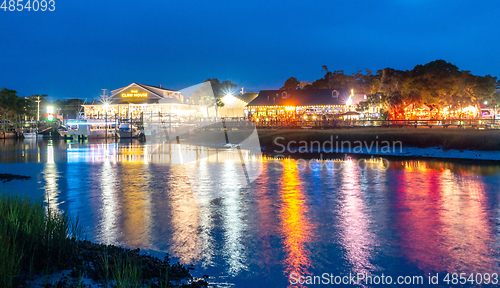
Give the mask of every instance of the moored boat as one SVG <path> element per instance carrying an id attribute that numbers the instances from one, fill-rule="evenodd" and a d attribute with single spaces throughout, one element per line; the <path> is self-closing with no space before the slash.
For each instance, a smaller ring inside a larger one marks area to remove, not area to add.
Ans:
<path id="1" fill-rule="evenodd" d="M 128 123 L 122 123 L 121 125 L 120 123 L 118 130 L 118 134 L 120 138 L 138 138 L 140 133 L 140 131 L 134 126 Z"/>
<path id="2" fill-rule="evenodd" d="M 38 134 L 35 132 L 29 132 L 27 133 L 23 133 L 24 139 L 32 139 L 43 138 L 43 135 L 42 134 Z"/>
<path id="3" fill-rule="evenodd" d="M 16 133 L 14 132 L 0 132 L 0 139 L 15 139 L 16 137 Z"/>
<path id="4" fill-rule="evenodd" d="M 99 122 L 91 122 L 83 121 L 73 122 L 73 121 L 68 123 L 68 131 L 59 131 L 60 135 L 64 138 L 70 138 L 97 139 L 114 138 L 118 135 L 114 129 L 107 129 L 107 126 L 114 126 L 110 124 L 107 125 Z"/>

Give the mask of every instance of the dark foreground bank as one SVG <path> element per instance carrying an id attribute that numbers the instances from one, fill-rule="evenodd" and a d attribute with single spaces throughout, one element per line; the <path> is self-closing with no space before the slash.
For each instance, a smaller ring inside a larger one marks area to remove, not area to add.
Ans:
<path id="1" fill-rule="evenodd" d="M 191 268 L 178 264 L 171 264 L 168 255 L 163 259 L 141 254 L 139 249 L 132 250 L 114 246 L 98 244 L 83 240 L 81 230 L 77 221 L 72 221 L 63 213 L 56 213 L 44 207 L 43 203 L 33 202 L 25 198 L 0 196 L 0 287 L 89 287 L 89 281 L 103 287 L 206 287 L 208 283 L 203 280 L 193 278 L 190 273 Z M 48 280 L 49 276 L 59 271 L 67 271 L 67 275 L 56 281 Z"/>
<path id="2" fill-rule="evenodd" d="M 15 180 L 27 180 L 31 178 L 30 176 L 14 175 L 15 174 L 0 173 L 0 182 L 5 183 L 5 182 L 9 182 Z"/>

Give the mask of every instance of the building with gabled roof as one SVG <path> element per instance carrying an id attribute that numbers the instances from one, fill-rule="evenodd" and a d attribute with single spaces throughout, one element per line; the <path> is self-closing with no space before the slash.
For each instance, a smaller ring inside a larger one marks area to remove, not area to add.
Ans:
<path id="1" fill-rule="evenodd" d="M 193 105 L 187 102 L 184 96 L 181 92 L 159 86 L 146 85 L 146 84 L 133 83 L 129 85 L 111 91 L 111 96 L 104 101 L 106 103 L 83 105 L 84 111 L 84 118 L 89 119 L 102 119 L 107 116 L 119 119 L 139 119 L 142 115 L 163 117 L 166 116 L 173 116 L 194 115 L 199 109 L 198 105 Z"/>
<path id="2" fill-rule="evenodd" d="M 309 115 L 314 119 L 320 117 L 334 118 L 334 115 L 340 114 L 350 110 L 350 106 L 349 98 L 352 103 L 351 96 L 353 92 L 349 89 L 304 89 L 300 90 L 262 90 L 256 98 L 247 105 L 247 108 L 253 116 L 262 119 L 273 119 L 305 117 Z"/>

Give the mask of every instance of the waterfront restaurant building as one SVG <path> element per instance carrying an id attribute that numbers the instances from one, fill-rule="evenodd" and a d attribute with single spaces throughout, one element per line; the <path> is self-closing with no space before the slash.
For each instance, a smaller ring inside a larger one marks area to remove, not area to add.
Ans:
<path id="1" fill-rule="evenodd" d="M 295 120 L 304 119 L 308 120 L 337 119 L 344 113 L 348 111 L 352 111 L 354 108 L 352 101 L 353 90 L 349 89 L 309 89 L 305 90 L 266 90 L 260 91 L 259 95 L 246 106 L 252 118 L 258 121 L 285 120 Z"/>
<path id="2" fill-rule="evenodd" d="M 106 117 L 110 118 L 138 120 L 143 115 L 158 116 L 162 118 L 167 116 L 184 117 L 194 116 L 199 110 L 198 105 L 192 105 L 185 98 L 183 94 L 177 91 L 163 88 L 161 86 L 155 86 L 133 83 L 128 86 L 111 91 L 111 96 L 105 101 L 108 103 L 103 103 L 83 105 L 84 112 L 83 119 L 103 119 Z"/>

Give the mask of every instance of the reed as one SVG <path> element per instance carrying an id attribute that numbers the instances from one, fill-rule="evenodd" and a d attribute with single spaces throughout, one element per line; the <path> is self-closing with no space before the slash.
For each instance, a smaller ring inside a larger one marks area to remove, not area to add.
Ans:
<path id="1" fill-rule="evenodd" d="M 64 214 L 59 214 L 45 208 L 42 203 L 33 203 L 27 198 L 0 196 L 0 229 L 1 233 L 0 238 L 0 286 L 5 287 L 17 287 L 22 277 L 21 272 L 29 270 L 38 272 L 45 268 L 47 263 L 52 263 L 55 257 L 60 257 L 67 249 L 68 240 L 67 235 L 72 231 L 71 222 Z"/>
<path id="2" fill-rule="evenodd" d="M 69 276 L 77 280 L 72 283 L 67 279 L 62 279 L 55 283 L 44 283 L 57 287 L 83 287 L 83 278 L 89 278 L 100 283 L 105 287 L 173 287 L 173 283 L 184 283 L 186 287 L 206 287 L 207 283 L 202 280 L 194 281 L 189 271 L 192 269 L 179 264 L 170 264 L 170 259 L 167 255 L 163 260 L 149 255 L 141 255 L 139 249 L 132 250 L 114 246 L 94 243 L 83 239 L 82 229 L 78 221 L 72 221 L 66 214 L 53 211 L 41 202 L 34 202 L 26 198 L 0 195 L 0 287 L 4 288 L 19 287 L 29 287 L 33 278 L 45 279 L 46 282 L 55 271 L 72 270 Z"/>

